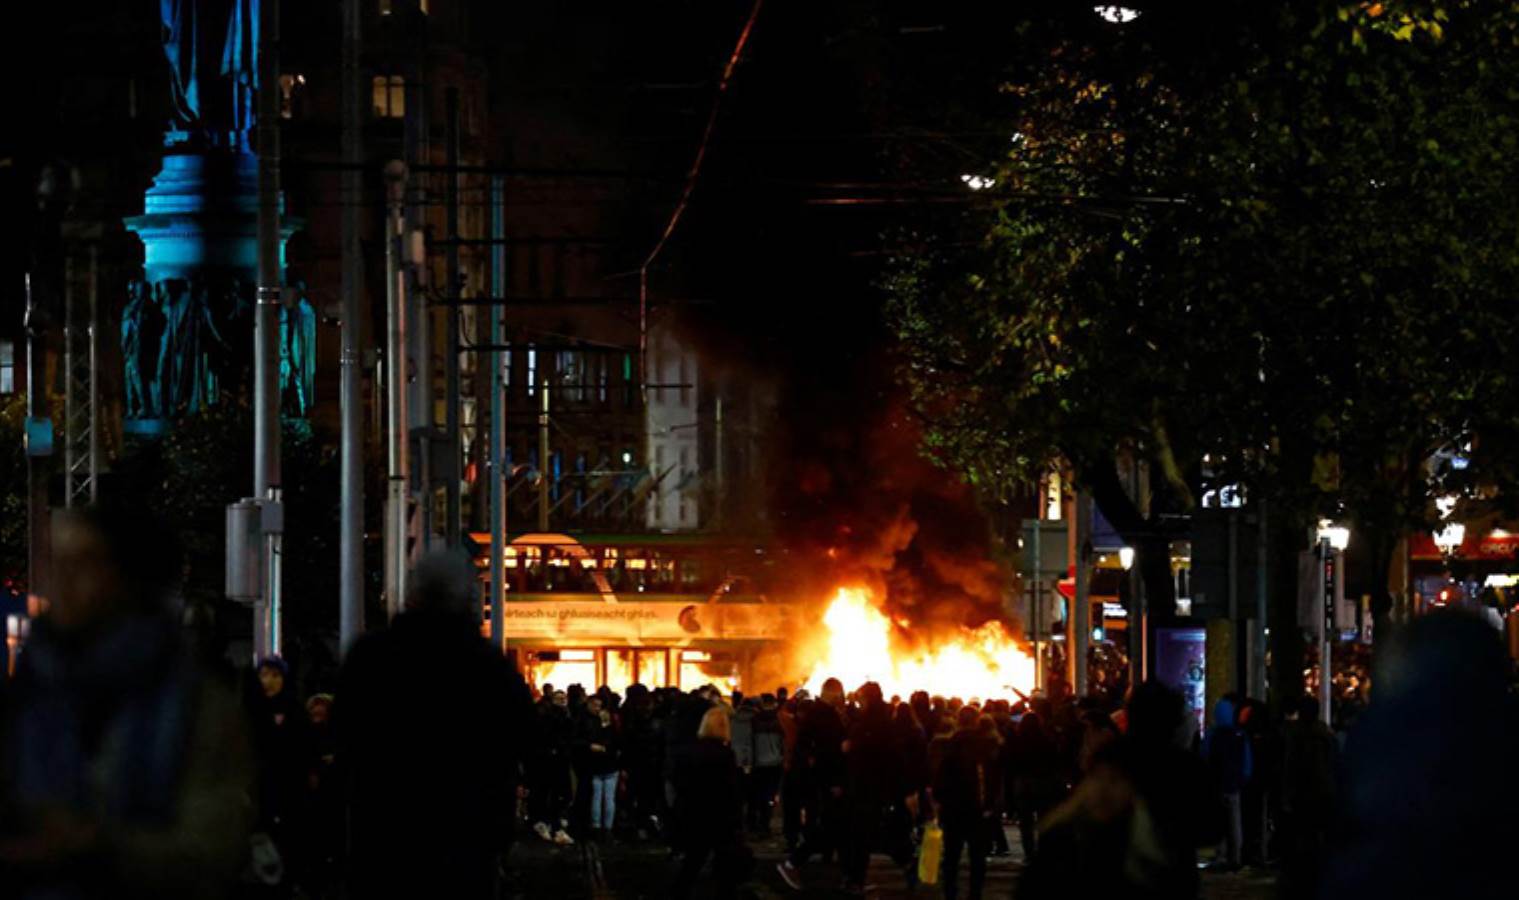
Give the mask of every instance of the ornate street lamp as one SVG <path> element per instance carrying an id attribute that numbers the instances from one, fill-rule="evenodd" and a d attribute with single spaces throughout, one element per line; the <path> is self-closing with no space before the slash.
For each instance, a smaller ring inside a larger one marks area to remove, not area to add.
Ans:
<path id="1" fill-rule="evenodd" d="M 1349 545 L 1350 530 L 1342 525 L 1337 525 L 1326 519 L 1320 521 L 1317 532 L 1320 561 L 1322 568 L 1323 612 L 1320 641 L 1320 685 L 1321 719 L 1326 725 L 1331 724 L 1332 702 L 1332 684 L 1331 661 L 1332 639 L 1336 623 L 1335 618 L 1336 581 L 1339 556 Z"/>

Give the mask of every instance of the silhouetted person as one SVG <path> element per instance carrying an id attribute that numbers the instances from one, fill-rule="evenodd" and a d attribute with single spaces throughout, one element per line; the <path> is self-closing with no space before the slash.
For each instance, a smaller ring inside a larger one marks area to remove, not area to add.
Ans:
<path id="1" fill-rule="evenodd" d="M 877 851 L 885 852 L 906 871 L 909 885 L 917 880 L 910 837 L 911 819 L 916 810 L 917 789 L 906 777 L 906 760 L 890 707 L 886 704 L 879 683 L 868 682 L 858 691 L 863 706 L 853 718 L 844 747 L 846 776 L 845 798 L 847 835 L 844 872 L 846 885 L 854 889 L 863 889 L 870 856 Z"/>
<path id="2" fill-rule="evenodd" d="M 958 896 L 958 873 L 962 851 L 969 854 L 969 897 L 976 900 L 982 896 L 993 828 L 1000 828 L 997 806 L 1002 787 L 998 742 L 979 727 L 980 715 L 973 707 L 963 707 L 957 715 L 957 730 L 948 740 L 933 783 L 932 792 L 944 838 L 944 848 L 941 866 L 941 881 L 945 898 L 953 900 Z"/>
<path id="3" fill-rule="evenodd" d="M 257 781 L 256 829 L 270 837 L 284 862 L 283 881 L 290 882 L 306 867 L 304 832 L 311 796 L 311 782 L 316 772 L 317 758 L 304 708 L 297 700 L 289 683 L 287 663 L 276 657 L 267 657 L 259 661 L 249 703 Z"/>
<path id="4" fill-rule="evenodd" d="M 1237 869 L 1241 865 L 1243 848 L 1243 828 L 1242 795 L 1252 776 L 1253 754 L 1249 739 L 1236 720 L 1236 701 L 1226 696 L 1218 701 L 1214 709 L 1214 724 L 1203 744 L 1203 751 L 1214 779 L 1214 786 L 1221 796 L 1224 821 L 1224 839 L 1221 849 L 1220 858 L 1224 868 Z"/>
<path id="5" fill-rule="evenodd" d="M 393 620 L 388 630 L 365 635 L 349 652 L 333 707 L 340 765 L 348 778 L 351 894 L 355 898 L 409 896 L 493 898 L 499 861 L 509 847 L 515 804 L 514 772 L 532 721 L 528 688 L 497 648 L 481 637 L 472 566 L 463 554 L 439 554 L 423 558 L 409 580 L 406 611 Z"/>
<path id="6" fill-rule="evenodd" d="M 318 892 L 326 890 L 336 875 L 344 833 L 342 787 L 336 769 L 336 736 L 331 722 L 332 696 L 321 692 L 309 698 L 305 706 L 315 760 L 315 772 L 311 784 L 311 801 L 306 830 L 306 849 L 310 870 L 306 876 L 306 883 Z"/>
<path id="7" fill-rule="evenodd" d="M 671 894 L 676 897 L 688 897 L 707 859 L 712 858 L 714 878 L 719 896 L 730 896 L 738 884 L 748 877 L 753 859 L 742 838 L 742 794 L 738 767 L 730 745 L 731 731 L 728 710 L 720 705 L 709 708 L 702 718 L 693 743 L 675 774 L 676 811 L 676 847 L 683 852 L 681 866 Z"/>
<path id="8" fill-rule="evenodd" d="M 1514 853 L 1519 844 L 1519 785 L 1512 764 L 1519 756 L 1519 712 L 1509 686 L 1511 663 L 1494 629 L 1477 617 L 1451 610 L 1419 618 L 1381 648 L 1368 709 L 1351 732 L 1345 746 L 1345 836 L 1333 854 L 1322 896 L 1378 898 L 1382 900 L 1440 897 L 1480 900 L 1514 896 Z"/>
<path id="9" fill-rule="evenodd" d="M 780 787 L 785 759 L 785 741 L 779 718 L 778 702 L 774 694 L 762 694 L 753 722 L 754 768 L 751 778 L 751 791 L 748 807 L 749 828 L 759 834 L 769 835 L 776 797 Z"/>
<path id="10" fill-rule="evenodd" d="M 570 712 L 567 692 L 545 684 L 545 696 L 537 705 L 534 720 L 536 735 L 531 747 L 529 757 L 530 788 L 529 801 L 534 821 L 533 830 L 542 839 L 564 845 L 574 844 L 567 831 L 572 795 L 572 777 L 571 758 L 575 723 Z"/>
<path id="11" fill-rule="evenodd" d="M 905 703 L 897 705 L 893 713 L 894 733 L 902 754 L 904 787 L 914 796 L 918 798 L 918 813 L 912 817 L 909 827 L 915 825 L 927 814 L 926 793 L 929 779 L 928 752 L 928 738 L 918 721 L 913 707 Z"/>
<path id="12" fill-rule="evenodd" d="M 843 744 L 847 736 L 843 686 L 835 677 L 824 682 L 820 699 L 806 708 L 804 716 L 799 723 L 792 764 L 802 767 L 805 827 L 799 844 L 779 866 L 780 873 L 790 886 L 800 890 L 800 867 L 814 854 L 827 854 L 841 851 L 844 839 L 845 813 L 844 799 L 846 775 Z"/>
<path id="13" fill-rule="evenodd" d="M 620 769 L 620 743 L 610 712 L 599 695 L 588 698 L 585 742 L 587 782 L 585 788 L 590 792 L 589 825 L 593 837 L 609 838 L 615 822 L 616 806 L 616 794 Z"/>
<path id="14" fill-rule="evenodd" d="M 622 732 L 623 762 L 627 775 L 627 798 L 631 806 L 632 818 L 641 832 L 658 832 L 660 828 L 660 813 L 662 805 L 662 780 L 660 774 L 661 743 L 654 715 L 653 701 L 647 688 L 640 683 L 628 687 L 626 702 L 623 707 Z"/>
<path id="15" fill-rule="evenodd" d="M 1070 796 L 1041 822 L 1038 851 L 1025 871 L 1018 895 L 1022 900 L 1059 897 L 1192 898 L 1198 895 L 1196 848 L 1217 839 L 1217 797 L 1204 764 L 1186 747 L 1192 737 L 1189 717 L 1180 694 L 1151 681 L 1136 688 L 1128 706 L 1128 733 L 1099 753 Z"/>
<path id="16" fill-rule="evenodd" d="M 1289 711 L 1283 732 L 1280 783 L 1282 820 L 1280 838 L 1282 869 L 1280 884 L 1283 897 L 1312 896 L 1320 879 L 1335 816 L 1337 742 L 1333 732 L 1319 720 L 1319 700 L 1305 695 Z"/>
<path id="17" fill-rule="evenodd" d="M 1039 714 L 1031 711 L 1025 714 L 1016 726 L 1013 751 L 1006 756 L 1010 766 L 1007 774 L 1015 780 L 1014 792 L 1021 843 L 1026 859 L 1032 859 L 1036 851 L 1039 822 L 1063 799 L 1065 788 L 1058 751 Z"/>
<path id="18" fill-rule="evenodd" d="M 0 895 L 40 900 L 131 897 L 210 898 L 227 896 L 248 851 L 252 783 L 246 728 L 236 697 L 221 681 L 206 676 L 196 664 L 163 600 L 178 564 L 165 529 L 121 509 L 99 508 L 67 513 L 56 525 L 53 546 L 56 585 L 47 613 L 35 622 L 10 693 L 0 736 Z"/>

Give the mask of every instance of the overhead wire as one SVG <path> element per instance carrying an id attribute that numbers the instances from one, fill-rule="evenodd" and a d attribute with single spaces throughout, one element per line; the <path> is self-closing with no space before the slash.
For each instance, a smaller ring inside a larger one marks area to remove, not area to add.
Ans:
<path id="1" fill-rule="evenodd" d="M 693 194 L 723 102 L 764 0 L 755 0 L 746 21 L 723 71 L 695 157 L 687 175 L 682 193 L 661 235 L 639 268 L 639 373 L 643 391 L 647 392 L 648 290 L 648 271 L 674 232 Z"/>

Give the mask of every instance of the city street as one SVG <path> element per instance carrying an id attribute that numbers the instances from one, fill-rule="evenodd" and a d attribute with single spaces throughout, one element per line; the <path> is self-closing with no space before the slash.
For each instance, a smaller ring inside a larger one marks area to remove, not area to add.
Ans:
<path id="1" fill-rule="evenodd" d="M 525 898 L 664 898 L 674 871 L 668 847 L 654 842 L 620 841 L 604 846 L 560 847 L 529 835 L 512 850 L 513 875 L 507 896 Z M 740 896 L 760 900 L 791 897 L 824 898 L 848 896 L 840 889 L 838 866 L 815 861 L 803 869 L 804 891 L 792 891 L 774 869 L 785 853 L 779 837 L 754 842 L 756 869 L 754 877 L 741 891 Z M 1275 896 L 1275 878 L 1246 869 L 1229 875 L 1203 871 L 1203 900 L 1268 900 Z M 986 896 L 993 898 L 1017 897 L 1017 881 L 1023 862 L 1016 826 L 1007 828 L 1012 852 L 1010 856 L 989 859 Z M 938 897 L 939 887 L 920 887 L 915 893 L 907 891 L 903 874 L 887 857 L 873 856 L 868 879 L 870 896 L 879 898 Z M 696 897 L 714 897 L 710 883 L 699 885 Z M 965 889 L 966 866 L 962 864 L 962 893 Z"/>
<path id="2" fill-rule="evenodd" d="M 53 0 L 7 3 L 0 33 L 0 215 L 0 816 L 0 900 L 525 900 L 965 896 L 971 861 L 948 886 L 897 868 L 931 815 L 949 851 L 1006 835 L 1013 852 L 989 859 L 984 896 L 1022 900 L 1513 900 L 1519 800 L 1519 0 L 1155 0 L 968 3 L 939 0 L 539 0 Z"/>

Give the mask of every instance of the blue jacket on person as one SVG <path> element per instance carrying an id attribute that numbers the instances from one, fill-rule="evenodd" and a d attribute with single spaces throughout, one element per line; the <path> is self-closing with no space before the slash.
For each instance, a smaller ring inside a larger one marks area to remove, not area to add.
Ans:
<path id="1" fill-rule="evenodd" d="M 1220 699 L 1214 708 L 1214 724 L 1203 744 L 1203 754 L 1214 776 L 1218 789 L 1225 794 L 1240 792 L 1250 780 L 1253 766 L 1252 752 L 1249 738 L 1237 724 L 1235 704 L 1229 699 Z"/>

